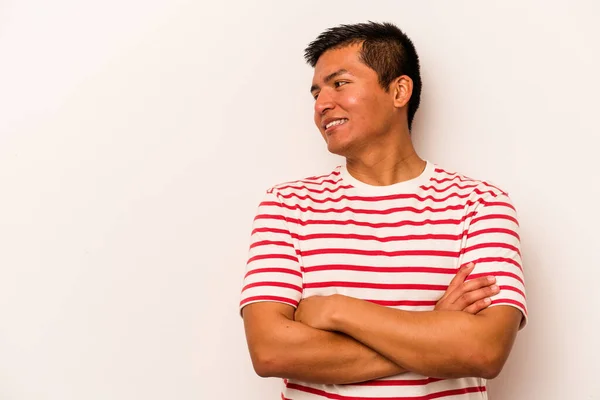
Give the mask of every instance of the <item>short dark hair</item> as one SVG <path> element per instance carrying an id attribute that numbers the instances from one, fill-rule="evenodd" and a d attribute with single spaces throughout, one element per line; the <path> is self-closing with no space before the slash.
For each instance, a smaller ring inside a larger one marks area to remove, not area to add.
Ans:
<path id="1" fill-rule="evenodd" d="M 408 126 L 410 131 L 414 116 L 419 106 L 422 83 L 420 73 L 419 59 L 413 43 L 398 27 L 391 23 L 377 23 L 370 21 L 366 23 L 340 25 L 336 27 L 330 28 L 320 34 L 305 50 L 305 60 L 314 68 L 321 55 L 328 50 L 345 47 L 357 43 L 362 43 L 360 54 L 361 61 L 377 72 L 380 85 L 385 91 L 389 91 L 389 86 L 394 79 L 402 75 L 408 75 L 413 80 L 413 92 L 408 104 Z"/>

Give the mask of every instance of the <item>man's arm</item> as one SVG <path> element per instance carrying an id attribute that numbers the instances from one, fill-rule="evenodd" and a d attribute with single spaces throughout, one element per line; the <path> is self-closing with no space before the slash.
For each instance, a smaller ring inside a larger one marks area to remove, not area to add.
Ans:
<path id="1" fill-rule="evenodd" d="M 477 376 L 490 379 L 498 375 L 507 358 L 515 338 L 522 315 L 515 307 L 505 306 L 488 308 L 475 315 L 463 312 L 447 311 L 414 312 L 391 309 L 354 298 L 338 295 L 322 297 L 312 297 L 301 303 L 295 318 L 320 329 L 343 332 L 371 348 L 395 363 L 409 370 L 427 376 L 442 378 L 453 378 L 469 376 Z"/>
<path id="2" fill-rule="evenodd" d="M 254 368 L 258 375 L 264 377 L 277 377 L 300 380 L 305 382 L 329 384 L 343 384 L 360 382 L 401 373 L 405 370 L 354 339 L 339 333 L 325 331 L 313 328 L 293 320 L 294 308 L 286 304 L 270 302 L 249 304 L 243 310 L 246 336 Z"/>
<path id="3" fill-rule="evenodd" d="M 264 302 L 247 305 L 243 310 L 247 341 L 255 370 L 261 376 L 290 378 L 313 383 L 337 384 L 354 383 L 400 374 L 406 370 L 355 339 L 342 334 L 313 328 L 294 320 L 294 307 L 280 303 Z M 471 264 L 461 268 L 436 306 L 437 310 L 463 310 L 465 314 L 470 313 L 475 314 L 489 305 L 489 297 L 498 293 L 490 286 L 494 283 L 485 277 L 465 281 L 475 265 Z M 310 302 L 312 297 L 301 302 Z"/>
<path id="4" fill-rule="evenodd" d="M 254 368 L 260 376 L 291 378 L 313 383 L 341 384 L 357 382 L 401 373 L 403 369 L 357 341 L 343 334 L 321 331 L 293 321 L 294 310 L 302 297 L 302 272 L 283 206 L 275 190 L 269 190 L 260 204 L 253 225 L 247 268 L 240 306 L 242 310 L 247 340 Z"/>

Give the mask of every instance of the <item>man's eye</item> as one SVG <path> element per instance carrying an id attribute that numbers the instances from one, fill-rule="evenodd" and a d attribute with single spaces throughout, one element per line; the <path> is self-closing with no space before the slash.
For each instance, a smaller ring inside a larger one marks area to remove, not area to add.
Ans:
<path id="1" fill-rule="evenodd" d="M 313 99 L 316 100 L 317 100 L 319 93 L 316 93 L 313 95 Z"/>
<path id="2" fill-rule="evenodd" d="M 348 83 L 349 82 L 343 81 L 337 81 L 336 80 L 335 85 L 336 88 Z"/>

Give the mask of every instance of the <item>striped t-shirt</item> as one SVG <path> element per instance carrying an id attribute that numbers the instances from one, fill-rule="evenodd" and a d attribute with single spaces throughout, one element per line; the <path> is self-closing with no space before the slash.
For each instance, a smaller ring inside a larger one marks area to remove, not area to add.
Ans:
<path id="1" fill-rule="evenodd" d="M 344 166 L 337 167 L 329 174 L 278 185 L 268 190 L 258 209 L 251 236 L 251 242 L 240 307 L 256 302 L 271 301 L 285 303 L 295 307 L 304 298 L 316 295 L 342 294 L 400 310 L 419 311 L 432 310 L 445 291 L 460 266 L 472 261 L 477 264 L 469 279 L 494 274 L 501 290 L 492 300 L 492 305 L 511 305 L 527 315 L 516 211 L 506 193 L 491 184 L 447 171 L 429 162 L 422 174 L 414 179 L 387 186 L 371 186 L 352 177 Z M 400 375 L 359 384 L 341 385 L 314 384 L 293 380 L 284 380 L 282 398 L 295 400 L 326 399 L 344 400 L 349 399 L 487 399 L 486 380 L 482 378 L 436 379 L 409 372 Z"/>

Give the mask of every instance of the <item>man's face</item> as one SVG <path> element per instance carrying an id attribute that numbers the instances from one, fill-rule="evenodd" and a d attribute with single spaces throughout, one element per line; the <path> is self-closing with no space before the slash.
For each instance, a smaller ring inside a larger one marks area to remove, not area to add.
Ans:
<path id="1" fill-rule="evenodd" d="M 387 92 L 379 85 L 377 73 L 358 59 L 361 45 L 352 45 L 343 48 L 329 50 L 322 54 L 315 67 L 311 93 L 315 97 L 314 120 L 327 144 L 329 152 L 347 157 L 351 157 L 367 149 L 370 143 L 381 140 L 390 133 L 396 121 L 392 90 Z"/>

